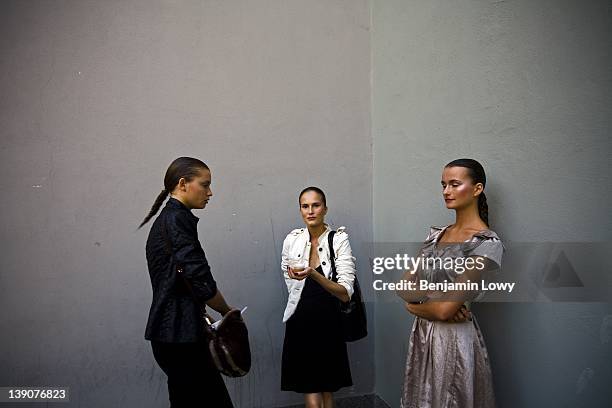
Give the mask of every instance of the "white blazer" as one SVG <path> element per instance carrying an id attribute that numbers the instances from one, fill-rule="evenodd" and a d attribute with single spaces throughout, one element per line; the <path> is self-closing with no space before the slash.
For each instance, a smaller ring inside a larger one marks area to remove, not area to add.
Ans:
<path id="1" fill-rule="evenodd" d="M 308 228 L 298 228 L 290 232 L 284 239 L 281 260 L 281 267 L 289 293 L 287 306 L 284 313 L 283 322 L 287 321 L 295 311 L 301 297 L 301 293 L 306 280 L 298 280 L 290 278 L 287 271 L 290 259 L 302 259 L 308 265 L 311 246 Z M 353 293 L 353 284 L 355 277 L 355 265 L 348 237 L 344 227 L 339 227 L 333 239 L 333 246 L 335 254 L 335 260 L 338 283 L 346 288 L 349 298 Z M 330 252 L 328 245 L 328 234 L 332 229 L 326 225 L 326 229 L 319 239 L 318 255 L 324 275 L 331 280 Z"/>

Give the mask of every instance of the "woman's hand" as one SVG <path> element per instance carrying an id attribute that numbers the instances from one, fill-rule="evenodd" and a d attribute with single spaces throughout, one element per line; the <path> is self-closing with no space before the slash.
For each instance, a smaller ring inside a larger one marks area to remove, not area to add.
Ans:
<path id="1" fill-rule="evenodd" d="M 315 271 L 314 269 L 310 267 L 306 267 L 305 269 L 296 270 L 290 267 L 288 267 L 288 276 L 292 279 L 298 280 L 302 280 L 309 276 Z"/>
<path id="2" fill-rule="evenodd" d="M 452 323 L 460 323 L 469 320 L 471 321 L 471 311 L 464 305 L 462 305 L 458 311 L 456 313 L 451 319 L 447 320 L 447 322 Z"/>
<path id="3" fill-rule="evenodd" d="M 443 303 L 429 302 L 418 304 L 414 304 L 406 302 L 404 305 L 407 311 L 416 316 L 432 321 L 443 321 L 449 323 L 461 323 L 467 320 L 471 321 L 472 317 L 470 310 L 465 305 L 461 305 L 454 315 L 449 318 L 442 319 L 440 316 L 445 312 L 441 312 L 439 308 L 447 309 Z"/>
<path id="4" fill-rule="evenodd" d="M 289 272 L 289 276 L 296 276 L 292 279 L 302 280 L 309 277 L 315 282 L 322 286 L 328 292 L 339 299 L 343 302 L 347 302 L 350 301 L 347 290 L 345 287 L 327 278 L 322 274 L 315 269 L 311 267 L 307 267 L 300 271 L 296 271 L 292 270 Z"/>

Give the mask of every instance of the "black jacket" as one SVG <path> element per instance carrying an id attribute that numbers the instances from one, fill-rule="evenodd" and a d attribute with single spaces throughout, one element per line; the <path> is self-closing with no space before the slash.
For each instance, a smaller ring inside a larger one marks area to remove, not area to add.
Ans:
<path id="1" fill-rule="evenodd" d="M 151 227 L 146 245 L 146 255 L 153 292 L 153 297 L 144 339 L 165 342 L 183 343 L 188 342 L 196 342 L 202 338 L 201 315 L 197 305 L 182 278 L 176 274 L 175 264 L 183 267 L 183 275 L 190 283 L 197 297 L 202 305 L 216 294 L 217 287 L 206 258 L 197 236 L 197 223 L 199 219 L 179 201 L 171 197 Z M 169 250 L 170 243 L 174 252 L 173 257 Z"/>

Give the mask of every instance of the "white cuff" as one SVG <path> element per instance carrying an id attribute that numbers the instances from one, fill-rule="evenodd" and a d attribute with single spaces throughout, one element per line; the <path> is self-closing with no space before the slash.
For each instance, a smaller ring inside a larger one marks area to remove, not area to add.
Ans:
<path id="1" fill-rule="evenodd" d="M 348 284 L 344 282 L 340 283 L 339 281 L 339 284 L 343 286 L 346 290 L 348 294 L 349 298 L 349 300 L 352 296 L 354 292 L 353 288 Z"/>

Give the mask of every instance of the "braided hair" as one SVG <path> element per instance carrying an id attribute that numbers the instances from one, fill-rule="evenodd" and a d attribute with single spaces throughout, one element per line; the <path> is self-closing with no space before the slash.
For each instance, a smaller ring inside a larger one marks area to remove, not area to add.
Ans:
<path id="1" fill-rule="evenodd" d="M 444 167 L 463 167 L 468 170 L 468 174 L 475 184 L 478 183 L 482 183 L 484 188 L 486 184 L 486 177 L 484 169 L 480 163 L 474 159 L 462 158 L 450 162 Z M 483 190 L 478 197 L 478 209 L 479 215 L 486 225 L 489 226 L 489 221 L 488 214 L 489 216 L 487 200 Z"/>
<path id="2" fill-rule="evenodd" d="M 151 209 L 138 228 L 139 229 L 151 219 L 158 211 L 162 204 L 170 193 L 173 191 L 181 178 L 185 178 L 186 181 L 191 181 L 194 177 L 198 176 L 200 171 L 203 169 L 209 170 L 209 167 L 203 162 L 201 160 L 189 157 L 179 157 L 171 163 L 166 172 L 164 179 L 164 188 L 157 197 Z"/>

